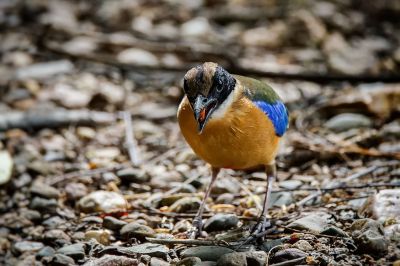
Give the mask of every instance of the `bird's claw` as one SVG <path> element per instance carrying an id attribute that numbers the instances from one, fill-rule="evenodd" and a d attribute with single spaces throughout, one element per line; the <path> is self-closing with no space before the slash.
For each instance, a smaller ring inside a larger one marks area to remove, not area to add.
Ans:
<path id="1" fill-rule="evenodd" d="M 243 243 L 242 245 L 248 244 L 253 242 L 256 241 L 263 241 L 267 232 L 267 229 L 271 227 L 271 224 L 269 220 L 268 220 L 264 217 L 260 217 L 259 221 L 257 223 L 252 229 L 249 236 L 247 238 Z"/>
<path id="2" fill-rule="evenodd" d="M 202 219 L 199 217 L 195 217 L 193 220 L 192 225 L 188 232 L 188 238 L 191 239 L 195 239 L 199 236 L 201 236 L 202 230 Z"/>

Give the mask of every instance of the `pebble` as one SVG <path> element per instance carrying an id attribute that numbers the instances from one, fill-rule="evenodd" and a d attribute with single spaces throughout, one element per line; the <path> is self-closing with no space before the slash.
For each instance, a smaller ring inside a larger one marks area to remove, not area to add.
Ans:
<path id="1" fill-rule="evenodd" d="M 78 203 L 80 210 L 86 213 L 97 212 L 104 212 L 109 213 L 115 211 L 127 210 L 127 203 L 124 197 L 118 193 L 114 192 L 104 191 L 95 191 L 84 197 L 80 199 L 79 203 Z"/>
<path id="2" fill-rule="evenodd" d="M 126 168 L 128 169 L 123 169 L 116 172 L 117 176 L 123 181 L 128 182 L 139 183 L 143 183 L 149 181 L 150 177 L 146 172 L 145 170 L 136 168 Z"/>
<path id="3" fill-rule="evenodd" d="M 335 226 L 330 225 L 327 227 L 322 231 L 321 230 L 321 234 L 334 236 L 345 237 L 349 237 L 349 236 L 346 232 L 339 228 Z"/>
<path id="4" fill-rule="evenodd" d="M 101 244 L 106 245 L 108 245 L 110 241 L 110 232 L 107 230 L 90 230 L 86 232 L 85 233 L 85 240 L 88 241 L 91 239 L 94 239 Z"/>
<path id="5" fill-rule="evenodd" d="M 154 236 L 155 232 L 153 229 L 148 226 L 134 222 L 132 222 L 125 225 L 120 229 L 120 233 L 122 237 L 127 238 L 135 237 L 138 238 L 150 237 Z"/>
<path id="6" fill-rule="evenodd" d="M 105 255 L 100 258 L 95 258 L 90 260 L 86 262 L 83 266 L 104 266 L 119 265 L 123 266 L 134 265 L 140 265 L 137 259 L 124 256 L 109 255 Z"/>
<path id="7" fill-rule="evenodd" d="M 289 224 L 288 227 L 290 228 L 309 231 L 315 233 L 319 233 L 325 229 L 329 224 L 329 220 L 331 217 L 331 215 L 323 212 L 316 212 L 310 214 L 295 221 Z"/>
<path id="8" fill-rule="evenodd" d="M 160 244 L 150 243 L 143 243 L 145 244 L 141 244 L 129 247 L 122 247 L 118 249 L 120 251 L 126 254 L 135 254 L 148 255 L 152 257 L 166 258 L 168 257 L 169 249 L 165 246 Z"/>
<path id="9" fill-rule="evenodd" d="M 173 212 L 182 213 L 190 211 L 193 211 L 197 210 L 200 206 L 201 202 L 199 198 L 195 197 L 187 197 L 180 199 L 175 202 L 169 207 L 169 211 Z"/>
<path id="10" fill-rule="evenodd" d="M 52 198 L 56 199 L 60 196 L 60 192 L 55 188 L 43 183 L 37 182 L 36 182 L 31 186 L 30 191 L 31 193 L 40 197 L 51 199 Z"/>
<path id="11" fill-rule="evenodd" d="M 215 215 L 208 219 L 204 225 L 204 230 L 208 232 L 226 230 L 231 228 L 236 227 L 239 221 L 238 217 L 234 214 L 226 214 L 220 213 Z"/>
<path id="12" fill-rule="evenodd" d="M 396 219 L 400 224 L 400 189 L 385 189 L 387 190 L 382 190 L 374 196 L 373 200 L 372 209 L 372 213 L 374 218 L 380 220 L 378 221 L 383 221 L 387 220 L 391 218 Z"/>
<path id="13" fill-rule="evenodd" d="M 50 258 L 54 256 L 55 252 L 54 248 L 53 248 L 49 246 L 46 246 L 44 247 L 38 251 L 37 255 L 36 253 L 36 258 L 40 260 L 41 259 L 46 257 L 50 257 Z"/>
<path id="14" fill-rule="evenodd" d="M 220 257 L 217 262 L 217 266 L 243 266 L 247 265 L 247 262 L 245 253 L 241 252 L 234 252 L 226 254 L 225 254 Z"/>
<path id="15" fill-rule="evenodd" d="M 43 243 L 39 242 L 29 241 L 20 241 L 18 242 L 17 242 L 13 245 L 12 250 L 19 254 L 19 253 L 30 252 L 36 252 L 43 248 L 44 247 Z"/>
<path id="16" fill-rule="evenodd" d="M 69 235 L 67 235 L 63 230 L 55 229 L 51 229 L 53 230 L 49 230 L 44 233 L 43 237 L 45 240 L 52 241 L 56 240 L 58 242 L 64 242 L 64 244 L 69 243 L 70 243 L 71 239 Z"/>
<path id="17" fill-rule="evenodd" d="M 201 263 L 201 259 L 197 257 L 187 257 L 179 261 L 176 265 L 177 266 L 199 266 Z"/>
<path id="18" fill-rule="evenodd" d="M 234 241 L 248 237 L 250 233 L 249 232 L 248 230 L 243 230 L 243 228 L 238 228 L 236 229 L 227 231 L 216 235 L 215 238 L 217 240 L 225 241 L 229 242 Z"/>
<path id="19" fill-rule="evenodd" d="M 159 62 L 158 58 L 152 53 L 146 50 L 135 48 L 129 48 L 120 52 L 117 56 L 117 60 L 122 63 L 131 64 L 135 64 L 147 66 L 156 66 L 160 63 Z"/>
<path id="20" fill-rule="evenodd" d="M 352 233 L 352 237 L 357 245 L 359 251 L 363 253 L 368 254 L 375 256 L 386 253 L 388 249 L 388 243 L 384 235 L 384 230 L 381 224 L 374 220 L 367 218 L 361 219 L 354 221 L 350 228 Z"/>
<path id="21" fill-rule="evenodd" d="M 95 216 L 87 216 L 83 218 L 82 218 L 81 222 L 86 223 L 90 223 L 99 224 L 103 223 L 103 219 L 101 217 Z"/>
<path id="22" fill-rule="evenodd" d="M 103 227 L 107 228 L 108 229 L 117 231 L 121 229 L 121 228 L 127 224 L 127 222 L 120 220 L 111 216 L 106 216 L 103 220 Z"/>
<path id="23" fill-rule="evenodd" d="M 296 189 L 298 188 L 303 184 L 302 181 L 298 180 L 286 180 L 279 182 L 279 186 L 282 188 L 287 189 Z"/>
<path id="24" fill-rule="evenodd" d="M 65 188 L 67 199 L 73 201 L 78 200 L 88 194 L 88 190 L 86 186 L 84 184 L 80 183 L 68 183 Z"/>
<path id="25" fill-rule="evenodd" d="M 52 61 L 48 62 L 38 63 L 17 69 L 16 74 L 16 78 L 21 80 L 26 79 L 43 79 L 59 74 L 63 74 L 71 72 L 74 68 L 74 65 L 68 60 L 60 60 L 56 61 Z"/>
<path id="26" fill-rule="evenodd" d="M 301 240 L 297 241 L 294 245 L 293 243 L 293 247 L 305 252 L 313 250 L 313 247 L 305 240 Z"/>
<path id="27" fill-rule="evenodd" d="M 275 253 L 271 262 L 277 263 L 281 262 L 288 261 L 301 258 L 305 258 L 307 255 L 307 253 L 295 248 L 289 248 L 281 250 L 280 250 Z"/>
<path id="28" fill-rule="evenodd" d="M 181 253 L 182 258 L 193 257 L 198 257 L 203 261 L 217 261 L 222 255 L 233 252 L 233 250 L 229 248 L 218 246 L 199 246 L 195 247 L 191 247 L 185 250 Z"/>
<path id="29" fill-rule="evenodd" d="M 68 256 L 76 260 L 79 260 L 84 258 L 85 254 L 85 250 L 84 248 L 85 244 L 83 243 L 75 243 L 77 244 L 73 244 L 65 246 L 57 250 L 57 253 Z"/>
<path id="30" fill-rule="evenodd" d="M 77 265 L 73 262 L 75 261 L 70 257 L 66 255 L 62 254 L 55 254 L 52 261 L 50 265 L 59 266 L 64 266 Z"/>
<path id="31" fill-rule="evenodd" d="M 371 127 L 372 125 L 372 120 L 368 117 L 364 115 L 353 113 L 344 113 L 337 115 L 328 120 L 325 124 L 325 127 L 336 132 L 340 132 L 350 130 L 348 129 L 358 128 Z"/>
<path id="32" fill-rule="evenodd" d="M 161 259 L 156 257 L 152 257 L 150 261 L 150 266 L 168 266 L 171 264 Z"/>
<path id="33" fill-rule="evenodd" d="M 217 179 L 211 191 L 211 194 L 215 194 L 217 195 L 227 193 L 235 194 L 239 192 L 240 190 L 240 185 L 229 178 L 220 178 L 222 179 Z"/>
<path id="34" fill-rule="evenodd" d="M 262 251 L 249 251 L 245 253 L 248 265 L 255 266 L 262 266 L 266 265 L 267 258 L 268 256 L 266 252 Z"/>
<path id="35" fill-rule="evenodd" d="M 34 197 L 30 205 L 30 208 L 36 210 L 41 211 L 45 211 L 48 213 L 55 213 L 58 204 L 56 199 L 47 199 L 38 197 Z"/>
<path id="36" fill-rule="evenodd" d="M 293 203 L 294 201 L 293 197 L 291 192 L 279 192 L 277 193 L 271 193 L 271 199 L 268 204 L 268 206 L 269 208 L 274 206 L 276 207 L 280 207 L 284 205 L 287 206 Z"/>
<path id="37" fill-rule="evenodd" d="M 186 22 L 181 25 L 181 33 L 184 37 L 195 38 L 206 38 L 211 34 L 213 33 L 212 28 L 207 19 L 203 17 L 196 17 Z"/>
<path id="38" fill-rule="evenodd" d="M 6 183 L 11 179 L 13 166 L 13 161 L 11 155 L 7 152 L 9 151 L 0 151 L 0 185 L 2 185 Z"/>
<path id="39" fill-rule="evenodd" d="M 400 224 L 393 224 L 384 228 L 385 236 L 386 238 L 399 244 L 400 244 Z"/>
<path id="40" fill-rule="evenodd" d="M 228 204 L 232 203 L 234 199 L 234 195 L 230 193 L 226 193 L 219 195 L 216 200 L 216 203 L 219 204 Z"/>

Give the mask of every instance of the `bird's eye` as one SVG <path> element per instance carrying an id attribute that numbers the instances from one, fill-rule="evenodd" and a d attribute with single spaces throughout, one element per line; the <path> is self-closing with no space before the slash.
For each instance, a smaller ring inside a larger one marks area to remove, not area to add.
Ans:
<path id="1" fill-rule="evenodd" d="M 221 92 L 223 89 L 224 88 L 220 85 L 218 86 L 216 86 L 216 88 L 217 92 Z"/>

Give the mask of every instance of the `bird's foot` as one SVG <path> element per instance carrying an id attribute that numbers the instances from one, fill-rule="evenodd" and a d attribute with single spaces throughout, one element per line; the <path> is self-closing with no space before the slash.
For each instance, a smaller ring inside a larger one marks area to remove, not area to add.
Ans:
<path id="1" fill-rule="evenodd" d="M 247 238 L 242 244 L 243 245 L 255 242 L 263 242 L 265 239 L 265 235 L 267 234 L 268 230 L 271 226 L 271 224 L 269 220 L 262 216 L 250 232 L 250 234 Z"/>
<path id="2" fill-rule="evenodd" d="M 192 225 L 188 232 L 188 238 L 191 239 L 195 239 L 200 236 L 201 236 L 202 230 L 202 218 L 197 216 L 193 219 Z"/>

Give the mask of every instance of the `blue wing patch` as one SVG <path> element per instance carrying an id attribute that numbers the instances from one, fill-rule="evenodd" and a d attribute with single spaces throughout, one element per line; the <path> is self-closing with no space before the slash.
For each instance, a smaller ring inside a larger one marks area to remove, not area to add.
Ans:
<path id="1" fill-rule="evenodd" d="M 280 137 L 283 136 L 286 131 L 288 127 L 288 114 L 287 110 L 285 106 L 282 102 L 278 100 L 274 103 L 270 103 L 263 101 L 257 100 L 259 101 L 253 101 L 253 103 L 265 113 L 272 122 L 275 130 L 276 135 Z"/>

